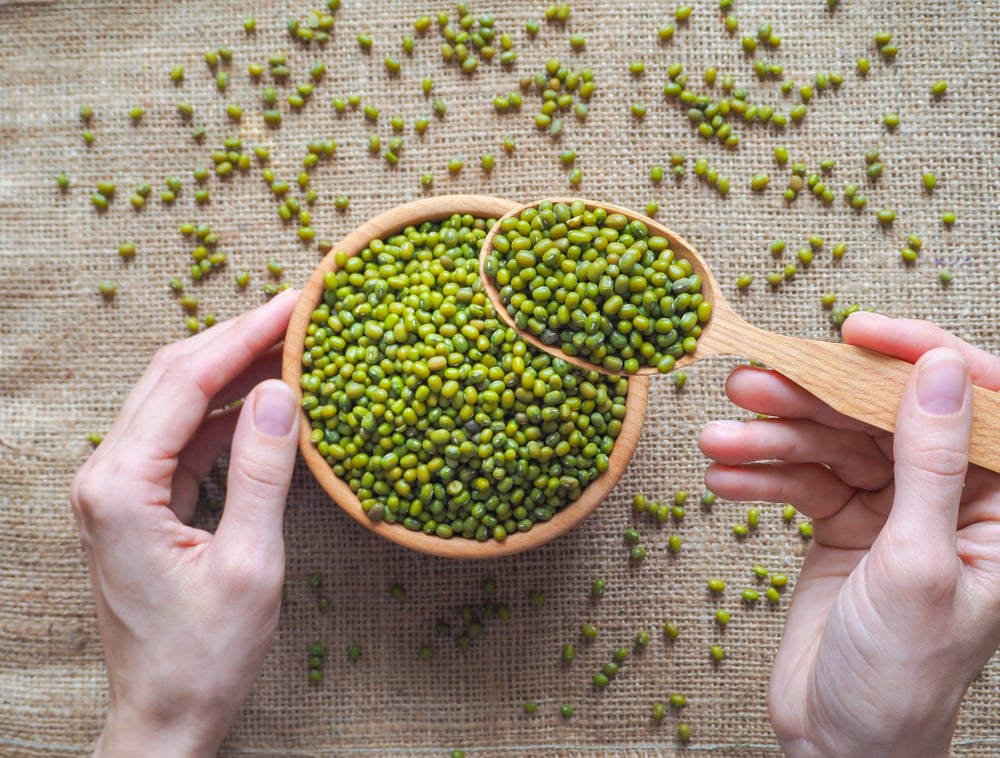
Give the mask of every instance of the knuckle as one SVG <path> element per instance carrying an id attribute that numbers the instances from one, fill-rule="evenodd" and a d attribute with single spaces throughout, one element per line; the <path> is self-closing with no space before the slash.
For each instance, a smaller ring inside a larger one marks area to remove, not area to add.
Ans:
<path id="1" fill-rule="evenodd" d="M 180 386 L 191 385 L 208 398 L 214 394 L 215 384 L 218 380 L 218 372 L 216 368 L 199 359 L 199 353 L 191 350 L 183 341 L 161 347 L 154 356 L 151 365 L 158 374 L 160 381 Z"/>
<path id="2" fill-rule="evenodd" d="M 162 358 L 158 352 L 159 367 L 162 372 L 161 379 L 169 381 L 179 378 L 188 379 L 192 377 L 193 369 L 191 357 L 188 352 L 180 351 L 177 347 L 177 343 L 161 348 Z"/>
<path id="3" fill-rule="evenodd" d="M 960 576 L 955 553 L 947 546 L 939 546 L 908 529 L 902 534 L 897 531 L 892 533 L 890 546 L 883 569 L 899 592 L 899 597 L 908 602 L 921 603 L 931 608 L 940 607 L 941 600 L 954 596 Z"/>
<path id="4" fill-rule="evenodd" d="M 965 476 L 968 464 L 968 454 L 966 450 L 952 447 L 940 447 L 924 461 L 923 468 L 927 473 L 941 477 L 955 478 Z"/>
<path id="5" fill-rule="evenodd" d="M 284 578 L 284 562 L 276 559 L 262 551 L 250 550 L 236 555 L 229 554 L 224 562 L 222 569 L 225 580 L 230 592 L 237 596 L 258 596 L 263 599 L 280 593 Z"/>
<path id="6" fill-rule="evenodd" d="M 264 500 L 275 499 L 283 497 L 288 486 L 289 474 L 284 466 L 270 460 L 264 455 L 245 455 L 231 462 L 236 474 L 242 481 L 245 494 L 256 499 Z"/>
<path id="7" fill-rule="evenodd" d="M 939 599 L 952 597 L 955 593 L 959 577 L 958 572 L 953 568 L 954 556 L 945 556 L 941 555 L 939 560 L 928 561 L 935 570 L 925 572 L 924 581 L 922 585 L 923 595 L 930 604 L 935 607 L 940 607 Z"/>
<path id="8" fill-rule="evenodd" d="M 907 466 L 918 475 L 932 480 L 944 478 L 948 479 L 965 476 L 968 464 L 968 447 L 967 438 L 961 440 L 957 439 L 943 430 L 925 429 L 923 434 L 910 435 L 905 444 L 896 446 L 896 461 Z"/>
<path id="9" fill-rule="evenodd" d="M 259 574 L 258 579 L 258 586 L 260 590 L 265 596 L 276 595 L 280 595 L 284 581 L 284 567 L 283 562 L 275 561 L 265 561 L 258 570 Z"/>
<path id="10" fill-rule="evenodd" d="M 156 352 L 150 362 L 150 369 L 161 373 L 164 372 L 177 363 L 178 359 L 183 355 L 185 351 L 182 347 L 183 342 L 175 342 L 160 347 Z"/>
<path id="11" fill-rule="evenodd" d="M 122 507 L 131 500 L 149 498 L 151 494 L 148 486 L 137 480 L 133 474 L 134 467 L 129 460 L 123 460 L 121 455 L 102 455 L 89 460 L 73 479 L 69 489 L 70 504 L 82 535 L 87 539 L 93 539 L 106 532 L 114 531 L 124 518 Z"/>
<path id="12" fill-rule="evenodd" d="M 94 460 L 89 461 L 77 474 L 72 481 L 70 487 L 70 500 L 74 513 L 82 520 L 91 521 L 101 516 L 108 496 L 106 482 L 111 481 L 107 463 L 102 459 L 98 461 Z"/>
<path id="13" fill-rule="evenodd" d="M 936 554 L 934 551 L 923 550 L 924 559 L 919 566 L 914 566 L 908 578 L 909 590 L 906 594 L 916 602 L 929 609 L 940 609 L 943 600 L 953 597 L 957 589 L 958 575 L 948 559 L 955 557 Z"/>
<path id="14" fill-rule="evenodd" d="M 179 387 L 191 387 L 200 394 L 203 402 L 208 403 L 214 396 L 220 387 L 221 374 L 218 366 L 207 359 L 207 354 L 203 352 L 185 352 L 176 355 L 164 371 L 164 379 Z"/>

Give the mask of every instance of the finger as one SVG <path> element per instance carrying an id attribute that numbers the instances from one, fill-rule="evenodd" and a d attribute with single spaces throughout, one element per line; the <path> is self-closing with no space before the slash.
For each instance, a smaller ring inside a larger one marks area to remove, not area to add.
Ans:
<path id="1" fill-rule="evenodd" d="M 247 320 L 255 317 L 260 312 L 271 312 L 274 319 L 283 320 L 282 312 L 294 306 L 296 291 L 287 291 L 280 293 L 264 305 L 233 318 L 220 323 L 211 328 L 161 348 L 154 357 L 149 366 L 130 392 L 113 426 L 109 431 L 109 435 L 126 427 L 171 365 L 191 354 L 203 349 L 208 345 L 221 339 L 230 331 L 243 329 Z"/>
<path id="2" fill-rule="evenodd" d="M 874 431 L 873 427 L 842 415 L 790 380 L 773 370 L 752 366 L 737 366 L 727 379 L 726 393 L 734 403 L 754 413 L 787 418 L 810 418 L 829 427 L 843 429 Z"/>
<path id="3" fill-rule="evenodd" d="M 963 502 L 959 515 L 959 524 L 960 528 L 980 521 L 1000 524 L 997 520 L 997 505 L 994 494 L 997 490 L 997 481 L 995 473 L 971 464 L 967 473 L 963 493 Z M 1000 540 L 995 544 L 1000 548 Z"/>
<path id="4" fill-rule="evenodd" d="M 71 489 L 71 498 L 77 511 L 85 499 L 79 494 L 80 483 L 86 483 L 86 503 L 101 503 L 101 508 L 123 522 L 135 516 L 125 516 L 125 511 L 135 505 L 168 507 L 182 523 L 189 523 L 198 504 L 200 483 L 209 473 L 221 454 L 229 448 L 240 408 L 233 408 L 210 414 L 175 461 L 159 460 L 152 466 L 136 446 L 121 438 L 105 440 L 79 471 Z M 140 478 L 136 472 L 144 472 Z"/>
<path id="5" fill-rule="evenodd" d="M 921 356 L 904 390 L 897 415 L 894 445 L 896 494 L 886 527 L 894 549 L 915 565 L 941 566 L 941 559 L 955 560 L 957 519 L 968 463 L 968 451 L 972 412 L 971 385 L 967 365 L 959 353 L 948 348 L 935 348 Z"/>
<path id="6" fill-rule="evenodd" d="M 820 463 L 826 466 L 848 486 L 871 490 L 884 488 L 893 477 L 892 463 L 866 433 L 831 428 L 807 419 L 771 419 L 744 421 L 721 420 L 706 425 L 699 438 L 699 445 L 706 455 L 721 463 L 734 465 L 771 459 L 777 459 L 793 463 Z"/>
<path id="7" fill-rule="evenodd" d="M 176 461 L 150 461 L 133 445 L 128 445 L 120 438 L 107 445 L 104 441 L 78 473 L 71 485 L 70 497 L 81 531 L 92 545 L 114 545 L 113 553 L 120 553 L 124 539 L 142 533 L 140 541 L 154 537 L 157 530 L 169 530 L 180 523 L 169 507 L 173 497 L 171 481 L 176 469 Z"/>
<path id="8" fill-rule="evenodd" d="M 206 476 L 218 458 L 229 446 L 237 414 L 217 412 L 209 416 L 179 452 L 177 462 L 161 450 L 153 457 L 133 439 L 123 433 L 139 408 L 174 360 L 201 349 L 227 332 L 238 331 L 244 316 L 221 323 L 212 329 L 162 349 L 130 394 L 100 449 L 85 465 L 79 478 L 99 460 L 109 458 L 125 465 L 118 467 L 122 475 L 111 478 L 114 487 L 105 486 L 109 495 L 115 486 L 120 492 L 119 496 L 105 498 L 123 504 L 134 502 L 169 507 L 182 522 L 189 522 L 197 505 L 200 480 Z M 250 388 L 263 379 L 280 374 L 280 344 L 270 348 L 257 358 L 228 385 L 220 390 L 209 405 L 221 406 L 243 396 Z M 282 293 L 265 306 L 252 312 L 278 309 L 270 305 L 280 300 L 287 303 L 293 299 L 294 292 Z M 146 481 L 136 482 L 135 472 L 142 472 Z M 282 312 L 278 310 L 278 319 L 282 320 Z"/>
<path id="9" fill-rule="evenodd" d="M 959 353 L 968 365 L 973 381 L 981 386 L 994 390 L 1000 390 L 1000 358 L 965 342 L 956 336 L 929 322 L 915 319 L 893 319 L 877 314 L 863 311 L 852 314 L 843 324 L 842 335 L 845 341 L 851 344 L 862 346 L 914 363 L 923 354 L 936 347 L 947 347 Z"/>
<path id="10" fill-rule="evenodd" d="M 739 501 L 757 501 L 794 504 L 796 509 L 813 518 L 819 519 L 828 518 L 836 514 L 856 491 L 845 484 L 826 467 L 816 464 L 755 463 L 736 466 L 714 463 L 708 466 L 704 475 L 705 486 L 712 492 L 728 500 Z"/>
<path id="11" fill-rule="evenodd" d="M 189 523 L 193 517 L 199 501 L 201 481 L 209 474 L 221 455 L 229 449 L 239 414 L 240 408 L 231 408 L 210 414 L 180 455 L 177 469 L 173 476 L 170 507 L 182 522 Z"/>
<path id="12" fill-rule="evenodd" d="M 139 408 L 148 396 L 152 389 L 160 380 L 169 365 L 181 357 L 201 348 L 208 342 L 216 339 L 240 325 L 242 320 L 251 314 L 264 309 L 275 309 L 287 305 L 287 301 L 296 299 L 297 291 L 287 291 L 281 293 L 259 308 L 223 322 L 189 337 L 161 348 L 153 358 L 150 364 L 129 393 L 106 437 L 112 437 L 126 428 Z"/>
<path id="13" fill-rule="evenodd" d="M 259 555 L 268 560 L 275 560 L 275 550 L 280 552 L 283 545 L 282 524 L 286 497 L 294 466 L 299 418 L 298 404 L 292 390 L 280 381 L 268 380 L 251 392 L 241 410 L 232 442 L 225 510 L 216 533 L 221 548 L 231 556 Z"/>
<path id="14" fill-rule="evenodd" d="M 230 448 L 241 407 L 234 407 L 211 413 L 205 420 L 196 434 L 180 454 L 179 459 L 180 463 L 196 481 L 200 481 L 208 475 L 220 456 Z"/>
<path id="15" fill-rule="evenodd" d="M 284 332 L 295 304 L 292 297 L 276 297 L 269 304 L 242 315 L 231 328 L 201 343 L 196 349 L 181 355 L 170 363 L 135 412 L 125 432 L 136 446 L 145 451 L 151 458 L 176 456 L 198 428 L 214 397 L 232 382 L 260 356 L 279 341 Z"/>
<path id="16" fill-rule="evenodd" d="M 212 411 L 180 454 L 178 469 L 174 476 L 171 507 L 182 522 L 189 522 L 197 508 L 200 482 L 209 474 L 220 456 L 230 448 L 240 408 L 236 406 Z M 280 375 L 281 347 L 277 345 L 270 349 L 229 385 L 221 390 L 212 401 L 212 407 L 226 406 L 238 399 L 243 398 L 248 391 L 263 381 Z"/>
<path id="17" fill-rule="evenodd" d="M 282 352 L 283 344 L 279 343 L 270 348 L 262 355 L 257 358 L 228 385 L 220 390 L 213 399 L 209 409 L 213 410 L 224 407 L 244 398 L 249 391 L 259 384 L 268 379 L 281 377 Z"/>

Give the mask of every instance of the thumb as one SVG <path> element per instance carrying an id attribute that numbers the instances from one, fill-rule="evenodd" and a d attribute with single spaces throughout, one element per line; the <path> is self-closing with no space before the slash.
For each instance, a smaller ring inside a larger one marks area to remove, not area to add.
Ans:
<path id="1" fill-rule="evenodd" d="M 287 494 L 294 466 L 299 424 L 298 404 L 294 392 L 280 380 L 268 380 L 257 386 L 248 396 L 241 410 L 233 438 L 230 457 L 225 511 L 215 534 L 222 544 L 243 554 L 249 554 L 282 542 L 282 522 Z"/>
<path id="2" fill-rule="evenodd" d="M 918 361 L 903 394 L 897 414 L 894 442 L 895 492 L 887 529 L 899 539 L 896 547 L 922 555 L 910 555 L 919 563 L 936 563 L 927 551 L 946 551 L 954 560 L 959 505 L 966 475 L 972 414 L 972 392 L 967 364 L 959 353 L 947 348 L 937 348 L 927 352 Z"/>

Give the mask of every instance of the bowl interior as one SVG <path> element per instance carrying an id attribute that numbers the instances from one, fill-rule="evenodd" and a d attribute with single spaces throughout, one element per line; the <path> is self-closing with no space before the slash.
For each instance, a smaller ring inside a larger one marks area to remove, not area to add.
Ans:
<path id="1" fill-rule="evenodd" d="M 402 524 L 372 521 L 363 510 L 359 499 L 347 483 L 338 477 L 310 439 L 311 428 L 304 410 L 300 431 L 299 447 L 306 463 L 320 485 L 345 512 L 366 528 L 393 542 L 423 553 L 447 557 L 485 559 L 520 552 L 545 543 L 579 523 L 605 498 L 623 474 L 638 442 L 647 401 L 648 378 L 638 376 L 630 378 L 624 421 L 609 458 L 609 467 L 584 489 L 579 498 L 561 509 L 548 521 L 535 524 L 529 531 L 510 534 L 502 542 L 491 538 L 483 542 L 458 536 L 446 539 L 405 528 Z M 302 353 L 311 314 L 320 303 L 324 293 L 323 276 L 336 268 L 335 253 L 342 250 L 349 256 L 358 255 L 372 240 L 393 234 L 412 224 L 445 219 L 456 213 L 472 215 L 479 218 L 498 218 L 518 205 L 498 197 L 471 195 L 451 195 L 418 200 L 391 209 L 362 224 L 339 242 L 317 267 L 304 287 L 286 332 L 282 365 L 283 378 L 301 398 Z"/>

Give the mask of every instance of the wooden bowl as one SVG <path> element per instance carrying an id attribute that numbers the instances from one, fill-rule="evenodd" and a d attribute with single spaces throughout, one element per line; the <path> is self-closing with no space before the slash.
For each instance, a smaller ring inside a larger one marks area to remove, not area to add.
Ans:
<path id="1" fill-rule="evenodd" d="M 308 417 L 303 411 L 299 444 L 303 458 L 319 484 L 344 511 L 364 527 L 391 541 L 422 553 L 447 557 L 486 559 L 517 553 L 548 542 L 578 524 L 604 500 L 625 471 L 638 442 L 645 413 L 649 382 L 646 377 L 632 377 L 629 382 L 625 419 L 609 459 L 609 468 L 588 485 L 579 498 L 564 507 L 549 521 L 536 524 L 530 531 L 511 534 L 501 542 L 491 539 L 482 542 L 458 536 L 447 539 L 407 529 L 398 523 L 374 522 L 364 513 L 359 499 L 346 482 L 338 477 L 310 440 L 311 429 Z M 301 398 L 302 352 L 311 314 L 321 301 L 324 292 L 323 275 L 336 268 L 334 257 L 336 251 L 343 250 L 350 256 L 360 253 L 372 240 L 396 233 L 409 225 L 444 219 L 456 213 L 469 214 L 481 218 L 499 218 L 518 204 L 498 197 L 471 195 L 447 195 L 414 201 L 391 209 L 362 224 L 339 242 L 317 267 L 304 287 L 286 332 L 282 364 L 282 378 Z"/>

